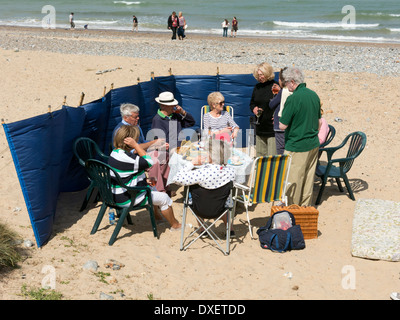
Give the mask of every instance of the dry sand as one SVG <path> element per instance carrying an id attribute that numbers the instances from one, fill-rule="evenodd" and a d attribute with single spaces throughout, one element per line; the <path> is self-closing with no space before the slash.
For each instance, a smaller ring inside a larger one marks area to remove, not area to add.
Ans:
<path id="1" fill-rule="evenodd" d="M 159 228 L 161 235 L 159 241 L 153 237 L 147 213 L 140 213 L 134 217 L 134 226 L 125 226 L 113 246 L 107 245 L 112 229 L 105 218 L 96 235 L 88 235 L 100 207 L 93 207 L 80 214 L 79 208 L 85 192 L 60 194 L 52 239 L 40 250 L 36 246 L 27 249 L 27 257 L 17 269 L 0 276 L 0 299 L 20 299 L 21 286 L 40 288 L 46 275 L 42 271 L 45 266 L 53 266 L 56 277 L 56 290 L 62 293 L 65 299 L 100 299 L 100 292 L 108 293 L 116 299 L 147 299 L 150 294 L 156 299 L 359 299 L 388 299 L 391 292 L 400 290 L 399 263 L 363 259 L 351 256 L 352 219 L 356 202 L 349 199 L 348 194 L 339 192 L 335 184 L 328 183 L 319 212 L 319 238 L 306 241 L 306 249 L 280 254 L 261 249 L 258 240 L 251 239 L 246 225 L 240 222 L 245 216 L 243 207 L 239 206 L 239 212 L 234 225 L 237 236 L 233 241 L 231 255 L 225 256 L 207 241 L 198 242 L 186 251 L 179 251 L 180 233 L 172 233 L 164 225 Z M 158 76 L 166 76 L 170 67 L 176 75 L 196 75 L 215 74 L 218 66 L 221 74 L 251 73 L 253 65 L 158 60 L 105 56 L 91 56 L 23 50 L 17 51 L 0 49 L 1 90 L 0 117 L 9 123 L 48 112 L 48 104 L 56 111 L 62 104 L 66 95 L 68 105 L 78 106 L 81 92 L 85 93 L 85 103 L 102 97 L 104 88 L 128 86 L 137 83 L 137 78 L 148 82 L 152 70 Z M 400 184 L 400 146 L 400 110 L 399 106 L 400 84 L 398 77 L 384 77 L 368 73 L 346 73 L 305 70 L 307 85 L 318 93 L 324 103 L 326 121 L 336 127 L 337 134 L 331 145 L 338 145 L 348 133 L 358 130 L 365 132 L 368 138 L 367 147 L 356 161 L 349 175 L 357 199 L 370 198 L 398 201 Z M 3 130 L 1 130 L 1 145 L 0 222 L 8 225 L 24 239 L 34 239 L 27 211 Z M 270 211 L 270 204 L 261 204 L 252 209 L 252 222 L 256 229 L 265 224 Z M 96 260 L 99 264 L 98 271 L 111 274 L 104 284 L 96 274 L 81 268 L 89 260 Z M 346 265 L 355 269 L 355 288 L 346 288 Z M 177 196 L 173 199 L 176 216 L 181 218 L 182 206 L 182 189 L 178 189 Z M 107 259 L 116 259 L 125 265 L 119 270 L 109 270 L 104 265 Z M 96 76 L 96 71 L 122 67 L 122 69 Z M 170 37 L 165 35 L 148 35 L 147 37 Z M 335 117 L 342 118 L 343 122 L 334 122 Z M 319 187 L 316 182 L 314 197 Z M 200 37 L 189 41 L 201 41 Z"/>

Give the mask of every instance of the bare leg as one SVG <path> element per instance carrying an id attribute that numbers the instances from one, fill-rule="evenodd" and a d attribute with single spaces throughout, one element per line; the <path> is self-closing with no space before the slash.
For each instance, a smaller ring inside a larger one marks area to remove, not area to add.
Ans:
<path id="1" fill-rule="evenodd" d="M 169 208 L 161 212 L 163 216 L 164 216 L 171 226 L 171 228 L 176 229 L 180 228 L 181 226 L 181 225 L 176 219 L 174 215 L 174 213 L 172 207 L 167 207 Z"/>

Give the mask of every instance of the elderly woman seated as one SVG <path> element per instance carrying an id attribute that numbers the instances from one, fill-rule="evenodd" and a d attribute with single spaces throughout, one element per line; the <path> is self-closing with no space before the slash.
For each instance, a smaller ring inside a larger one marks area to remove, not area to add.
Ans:
<path id="1" fill-rule="evenodd" d="M 210 108 L 210 112 L 206 113 L 203 120 L 203 127 L 206 133 L 206 134 L 214 136 L 216 140 L 217 139 L 224 140 L 228 142 L 236 138 L 237 135 L 240 128 L 239 127 L 228 112 L 224 110 L 224 106 L 225 102 L 224 96 L 219 92 L 213 92 L 208 95 L 207 101 Z"/>
<path id="2" fill-rule="evenodd" d="M 231 154 L 231 148 L 227 143 L 221 140 L 210 139 L 206 148 L 208 152 L 206 157 L 207 159 L 201 157 L 195 158 L 187 164 L 185 168 L 181 169 L 174 178 L 173 182 L 179 185 L 185 186 L 189 186 L 193 197 L 193 208 L 199 216 L 208 219 L 214 218 L 223 211 L 224 207 L 232 207 L 231 199 L 228 198 L 235 178 L 235 172 L 233 168 L 227 165 L 227 161 Z M 226 225 L 227 219 L 225 214 L 221 219 Z M 199 169 L 192 170 L 196 165 L 202 165 Z M 234 232 L 231 228 L 231 236 L 234 236 Z"/>

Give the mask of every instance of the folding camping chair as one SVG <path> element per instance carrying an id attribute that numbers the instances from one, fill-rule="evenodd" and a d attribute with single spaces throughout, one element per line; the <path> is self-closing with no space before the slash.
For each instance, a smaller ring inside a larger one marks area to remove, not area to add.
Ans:
<path id="1" fill-rule="evenodd" d="M 94 141 L 89 138 L 85 137 L 80 137 L 75 140 L 73 147 L 73 151 L 79 162 L 85 168 L 85 164 L 88 159 L 96 159 L 107 163 L 109 156 L 105 155 Z M 91 181 L 84 200 L 81 206 L 80 211 L 82 211 L 86 208 L 94 189 L 94 185 L 93 181 Z"/>
<path id="2" fill-rule="evenodd" d="M 288 175 L 290 170 L 291 160 L 291 155 L 274 155 L 276 156 L 261 157 L 257 157 L 253 162 L 248 185 L 244 185 L 237 183 L 234 184 L 234 194 L 233 198 L 234 202 L 233 215 L 235 216 L 237 202 L 242 203 L 245 207 L 250 235 L 253 237 L 248 208 L 254 204 L 277 201 L 281 201 L 287 205 L 287 199 L 286 192 L 288 185 Z"/>
<path id="3" fill-rule="evenodd" d="M 233 216 L 231 207 L 225 207 L 226 202 L 232 191 L 233 183 L 231 182 L 217 189 L 206 189 L 197 185 L 185 186 L 184 191 L 184 202 L 182 220 L 182 230 L 181 234 L 180 251 L 185 250 L 196 241 L 206 235 L 212 239 L 217 245 L 220 250 L 227 256 L 230 252 L 230 232 Z M 226 247 L 224 251 L 223 247 L 223 240 L 219 237 L 218 237 L 213 228 L 218 220 L 222 218 L 226 213 L 226 222 L 225 235 Z M 185 239 L 185 230 L 188 208 L 200 226 L 195 230 L 189 233 Z M 189 198 L 189 192 L 192 195 L 191 204 Z M 209 224 L 208 220 L 212 219 L 215 221 Z M 185 245 L 186 240 L 189 242 Z"/>
<path id="4" fill-rule="evenodd" d="M 129 212 L 135 210 L 145 209 L 149 212 L 154 236 L 155 237 L 159 238 L 156 224 L 151 195 L 151 189 L 148 187 L 130 187 L 125 185 L 116 171 L 110 166 L 97 160 L 90 159 L 86 161 L 86 167 L 89 177 L 93 182 L 94 186 L 98 188 L 100 194 L 103 202 L 91 232 L 91 234 L 96 233 L 106 210 L 109 207 L 116 209 L 118 220 L 113 233 L 109 241 L 109 246 L 114 243 L 126 218 L 128 224 L 133 224 Z M 113 194 L 111 189 L 113 184 L 126 189 L 129 193 L 132 201 L 128 207 L 119 206 L 114 200 Z M 142 195 L 144 193 L 145 195 L 144 199 L 139 203 L 135 205 L 135 200 L 138 195 Z M 114 179 L 111 175 L 112 171 L 115 177 Z"/>

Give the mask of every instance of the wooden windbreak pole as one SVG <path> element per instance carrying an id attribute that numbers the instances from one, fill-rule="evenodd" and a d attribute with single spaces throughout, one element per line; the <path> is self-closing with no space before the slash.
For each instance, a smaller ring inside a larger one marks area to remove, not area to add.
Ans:
<path id="1" fill-rule="evenodd" d="M 79 103 L 79 106 L 82 106 L 85 95 L 83 91 L 81 94 L 81 95 Z"/>
<path id="2" fill-rule="evenodd" d="M 63 104 L 65 107 L 66 103 L 67 96 L 64 96 Z"/>
<path id="3" fill-rule="evenodd" d="M 169 74 L 171 77 L 172 73 L 172 68 L 169 68 Z"/>
<path id="4" fill-rule="evenodd" d="M 154 71 L 152 71 L 151 74 L 151 79 L 155 80 L 154 79 Z"/>

